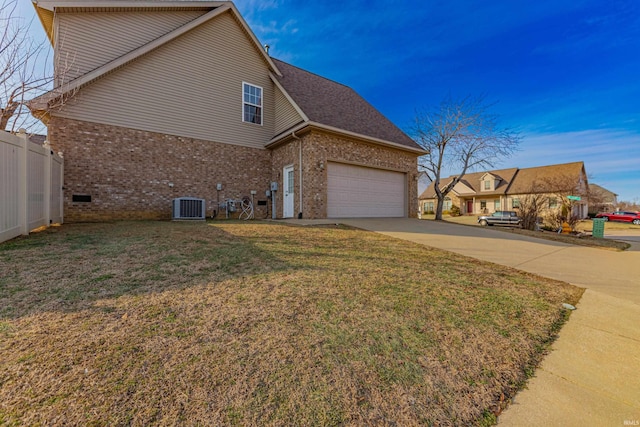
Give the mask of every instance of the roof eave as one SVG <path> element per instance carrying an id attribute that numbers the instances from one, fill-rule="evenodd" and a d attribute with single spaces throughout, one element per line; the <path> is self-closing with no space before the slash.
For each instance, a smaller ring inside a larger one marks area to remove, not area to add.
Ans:
<path id="1" fill-rule="evenodd" d="M 348 136 L 348 137 L 366 142 L 384 146 L 414 153 L 418 155 L 423 155 L 428 154 L 428 151 L 407 146 L 397 143 L 376 138 L 353 132 L 311 121 L 304 122 L 295 127 L 276 136 L 265 145 L 266 148 L 271 148 L 276 146 L 288 139 L 292 132 L 297 132 L 301 131 L 305 128 L 309 128 L 309 130 L 320 130 L 340 135 Z"/>
<path id="2" fill-rule="evenodd" d="M 32 4 L 34 8 L 40 22 L 52 46 L 54 45 L 53 22 L 53 11 L 45 8 L 41 7 L 37 1 L 33 1 Z"/>
<path id="3" fill-rule="evenodd" d="M 238 10 L 233 2 L 229 1 L 222 2 L 222 4 L 230 5 L 230 8 L 233 12 L 235 16 L 238 20 L 255 45 L 265 61 L 269 64 L 269 66 L 277 76 L 282 77 L 282 74 L 269 55 L 259 41 Z"/>
<path id="4" fill-rule="evenodd" d="M 230 2 L 224 1 L 183 1 L 175 0 L 171 1 L 135 0 L 84 0 L 80 1 L 70 0 L 33 0 L 33 3 L 42 8 L 48 10 L 53 11 L 57 8 L 85 8 L 90 9 L 103 8 L 146 8 L 150 9 L 157 8 L 169 8 L 173 7 L 186 9 L 191 8 L 214 8 Z"/>

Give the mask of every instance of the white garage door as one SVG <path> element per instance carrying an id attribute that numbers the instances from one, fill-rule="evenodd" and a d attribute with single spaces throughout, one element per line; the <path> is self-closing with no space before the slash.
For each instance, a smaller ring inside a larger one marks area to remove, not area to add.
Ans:
<path id="1" fill-rule="evenodd" d="M 337 163 L 328 163 L 327 167 L 328 181 L 328 187 L 327 214 L 329 218 L 370 217 L 404 217 L 406 202 L 405 177 L 404 173 Z"/>

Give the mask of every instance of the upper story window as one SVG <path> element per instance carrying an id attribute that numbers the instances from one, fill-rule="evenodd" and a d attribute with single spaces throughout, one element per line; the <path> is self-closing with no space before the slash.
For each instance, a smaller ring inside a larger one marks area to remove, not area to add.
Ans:
<path id="1" fill-rule="evenodd" d="M 263 91 L 262 87 L 257 86 L 246 83 L 243 82 L 243 121 L 246 122 L 262 125 L 263 96 L 262 95 Z"/>
<path id="2" fill-rule="evenodd" d="M 490 190 L 491 188 L 491 181 L 489 180 L 485 180 L 484 183 L 484 190 Z"/>

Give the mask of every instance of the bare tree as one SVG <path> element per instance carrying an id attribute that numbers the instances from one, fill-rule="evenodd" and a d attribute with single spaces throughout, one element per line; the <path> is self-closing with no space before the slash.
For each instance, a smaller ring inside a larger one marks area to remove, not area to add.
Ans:
<path id="1" fill-rule="evenodd" d="M 51 50 L 46 41 L 38 41 L 32 37 L 30 31 L 32 22 L 18 16 L 17 12 L 18 0 L 0 0 L 0 130 L 8 130 L 13 132 L 22 127 L 28 128 L 39 125 L 38 120 L 46 124 L 50 112 L 62 107 L 77 94 L 78 88 L 67 87 L 73 76 L 72 70 L 75 62 L 75 54 L 67 52 L 57 55 L 52 68 L 49 64 Z M 58 47 L 64 44 L 64 34 L 57 34 Z"/>
<path id="2" fill-rule="evenodd" d="M 540 193 L 536 193 L 532 192 L 519 198 L 518 214 L 522 220 L 522 228 L 530 230 L 537 230 L 541 219 L 540 215 L 548 203 L 548 197 Z"/>
<path id="3" fill-rule="evenodd" d="M 520 197 L 518 211 L 522 221 L 522 227 L 526 229 L 535 230 L 542 221 L 549 229 L 559 229 L 565 221 L 573 230 L 581 218 L 573 212 L 574 201 L 568 196 L 579 196 L 587 200 L 589 195 L 587 188 L 581 188 L 575 177 L 567 175 L 559 175 L 554 177 L 547 177 L 535 180 L 531 185 L 526 194 Z"/>
<path id="4" fill-rule="evenodd" d="M 633 211 L 640 211 L 640 197 L 635 197 L 634 199 L 630 201 L 626 200 L 623 200 L 618 203 L 617 209 L 619 210 L 626 211 L 624 210 Z"/>
<path id="5" fill-rule="evenodd" d="M 468 172 L 480 169 L 492 169 L 498 161 L 511 155 L 517 148 L 521 138 L 518 133 L 510 129 L 498 127 L 498 116 L 489 112 L 491 105 L 485 103 L 484 97 L 466 97 L 457 101 L 449 96 L 443 100 L 438 108 L 429 111 L 417 113 L 411 130 L 416 142 L 430 153 L 419 158 L 419 166 L 434 184 L 437 199 L 436 220 L 442 220 L 443 203 L 446 196 L 464 176 Z M 459 171 L 452 181 L 441 187 L 441 174 L 444 169 L 455 169 Z"/>
<path id="6" fill-rule="evenodd" d="M 32 118 L 26 105 L 28 99 L 44 92 L 52 80 L 43 68 L 40 59 L 45 59 L 49 52 L 44 42 L 38 42 L 31 37 L 29 32 L 31 23 L 17 15 L 18 0 L 0 0 L 0 130 L 7 130 L 14 131 L 20 127 L 26 127 Z"/>

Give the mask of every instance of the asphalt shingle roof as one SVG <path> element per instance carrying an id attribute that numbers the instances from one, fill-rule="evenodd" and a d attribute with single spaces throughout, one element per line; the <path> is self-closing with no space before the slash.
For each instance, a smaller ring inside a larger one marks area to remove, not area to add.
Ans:
<path id="1" fill-rule="evenodd" d="M 363 135 L 398 144 L 415 149 L 422 148 L 370 104 L 349 87 L 291 65 L 276 59 L 271 58 L 281 72 L 283 77 L 277 77 L 279 82 L 299 107 L 306 114 L 310 121 Z"/>
<path id="2" fill-rule="evenodd" d="M 471 188 L 477 196 L 504 194 L 529 194 L 535 186 L 536 192 L 549 192 L 558 191 L 560 188 L 550 188 L 559 185 L 565 185 L 564 177 L 574 180 L 577 186 L 584 166 L 582 161 L 570 163 L 544 166 L 520 169 L 514 168 L 499 170 L 478 172 L 466 174 L 460 182 Z M 502 179 L 495 191 L 482 191 L 480 187 L 480 179 L 486 172 Z M 433 181 L 426 190 L 420 195 L 418 199 L 428 199 L 435 198 L 435 191 Z M 456 176 L 451 176 L 441 180 L 441 187 L 446 185 Z M 462 196 L 472 195 L 465 192 Z"/>
<path id="3" fill-rule="evenodd" d="M 500 170 L 477 172 L 465 174 L 460 182 L 473 190 L 477 195 L 486 195 L 505 194 L 515 175 L 518 170 L 517 168 L 509 168 Z M 487 173 L 490 173 L 501 180 L 494 191 L 481 191 L 481 177 Z M 435 198 L 435 192 L 434 183 L 432 182 L 426 190 L 420 195 L 419 199 L 430 198 Z M 451 176 L 441 180 L 440 186 L 443 187 L 453 180 L 455 176 Z"/>
<path id="4" fill-rule="evenodd" d="M 583 167 L 583 162 L 574 162 L 572 163 L 560 164 L 545 166 L 520 169 L 517 174 L 511 186 L 508 190 L 510 194 L 523 194 L 530 193 L 533 187 L 537 187 L 537 192 L 547 192 L 558 191 L 558 188 L 551 188 L 560 185 L 566 185 L 563 181 L 565 176 L 569 179 L 574 179 L 577 186 Z"/>

